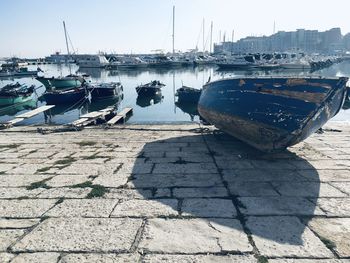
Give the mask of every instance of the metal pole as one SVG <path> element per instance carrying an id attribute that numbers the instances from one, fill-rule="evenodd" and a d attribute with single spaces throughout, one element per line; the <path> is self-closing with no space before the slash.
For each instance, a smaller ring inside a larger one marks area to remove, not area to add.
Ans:
<path id="1" fill-rule="evenodd" d="M 203 54 L 205 51 L 205 34 L 204 36 L 205 32 L 205 21 L 203 17 Z"/>
<path id="2" fill-rule="evenodd" d="M 66 29 L 65 22 L 63 21 L 64 30 L 65 36 L 66 45 L 67 49 L 67 54 L 70 55 L 69 47 L 67 38 L 67 34 Z"/>
<path id="3" fill-rule="evenodd" d="M 210 41 L 210 53 L 212 53 L 212 40 L 213 26 L 213 21 L 211 21 L 211 26 Z"/>
<path id="4" fill-rule="evenodd" d="M 172 42 L 172 51 L 173 55 L 175 54 L 175 50 L 174 46 L 175 40 L 175 6 L 173 6 L 173 27 Z"/>

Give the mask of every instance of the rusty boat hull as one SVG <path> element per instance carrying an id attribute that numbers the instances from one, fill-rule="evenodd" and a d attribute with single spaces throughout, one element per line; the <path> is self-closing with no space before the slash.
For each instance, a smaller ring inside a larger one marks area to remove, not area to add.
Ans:
<path id="1" fill-rule="evenodd" d="M 342 108 L 346 95 L 346 84 L 349 78 L 236 78 L 220 80 L 208 83 L 204 87 L 198 105 L 199 114 L 207 121 L 229 134 L 264 152 L 272 152 L 281 151 L 305 139 L 320 128 Z"/>

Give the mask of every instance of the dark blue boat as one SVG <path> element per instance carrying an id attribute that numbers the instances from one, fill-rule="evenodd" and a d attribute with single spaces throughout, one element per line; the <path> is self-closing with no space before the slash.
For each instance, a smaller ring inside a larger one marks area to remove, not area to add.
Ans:
<path id="1" fill-rule="evenodd" d="M 120 82 L 111 82 L 111 83 L 91 84 L 86 85 L 87 90 L 90 92 L 92 101 L 93 100 L 97 100 L 111 98 L 122 95 L 123 87 Z"/>
<path id="2" fill-rule="evenodd" d="M 177 101 L 181 103 L 183 102 L 186 103 L 198 103 L 200 97 L 201 91 L 201 90 L 185 86 L 180 87 L 182 88 L 177 89 L 175 96 L 177 96 Z"/>
<path id="3" fill-rule="evenodd" d="M 152 96 L 156 94 L 161 92 L 161 88 L 165 86 L 166 85 L 157 80 L 154 80 L 149 83 L 137 86 L 136 89 L 138 96 Z"/>
<path id="4" fill-rule="evenodd" d="M 85 88 L 81 87 L 82 88 L 77 88 L 65 90 L 55 90 L 47 92 L 44 93 L 43 96 L 47 104 L 53 105 L 62 104 L 67 104 L 82 101 L 86 98 L 87 98 L 87 91 Z"/>
<path id="5" fill-rule="evenodd" d="M 199 114 L 207 121 L 224 131 L 256 148 L 267 152 L 280 151 L 303 140 L 320 128 L 342 108 L 346 95 L 346 83 L 349 78 L 240 78 L 219 80 L 204 85 L 198 106 Z"/>

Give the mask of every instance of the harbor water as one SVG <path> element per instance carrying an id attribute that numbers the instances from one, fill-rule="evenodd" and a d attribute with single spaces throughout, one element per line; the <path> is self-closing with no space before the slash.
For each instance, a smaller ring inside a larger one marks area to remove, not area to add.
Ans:
<path id="1" fill-rule="evenodd" d="M 39 67 L 45 72 L 45 76 L 65 76 L 71 72 L 84 73 L 91 75 L 91 83 L 114 82 L 121 82 L 124 88 L 123 94 L 113 99 L 107 99 L 95 102 L 92 102 L 88 100 L 70 105 L 58 105 L 46 114 L 40 114 L 34 117 L 21 122 L 21 125 L 44 124 L 65 124 L 76 120 L 82 115 L 92 111 L 99 110 L 114 105 L 118 111 L 125 107 L 133 107 L 133 114 L 128 121 L 128 123 L 142 123 L 146 124 L 155 123 L 174 123 L 199 121 L 199 117 L 196 109 L 196 105 L 186 104 L 180 104 L 176 102 L 175 91 L 183 85 L 199 89 L 209 80 L 231 77 L 258 76 L 314 76 L 331 77 L 350 76 L 350 62 L 346 61 L 316 72 L 288 71 L 218 71 L 215 66 L 190 67 L 175 69 L 149 69 L 151 68 L 136 70 L 111 70 L 88 68 L 79 68 L 75 65 L 40 65 Z M 46 104 L 46 102 L 39 97 L 46 91 L 43 86 L 37 89 L 36 93 L 31 101 L 16 106 L 0 108 L 0 122 L 4 122 L 11 119 L 15 116 L 24 112 Z M 135 87 L 149 82 L 153 80 L 158 80 L 167 85 L 162 90 L 161 94 L 153 97 L 138 97 Z M 0 88 L 9 83 L 17 82 L 28 84 L 34 84 L 39 87 L 42 84 L 33 78 L 28 77 L 27 78 L 11 79 L 0 79 Z M 345 106 L 331 121 L 350 121 L 350 108 L 348 111 Z M 34 70 L 38 66 L 29 66 L 29 69 Z"/>

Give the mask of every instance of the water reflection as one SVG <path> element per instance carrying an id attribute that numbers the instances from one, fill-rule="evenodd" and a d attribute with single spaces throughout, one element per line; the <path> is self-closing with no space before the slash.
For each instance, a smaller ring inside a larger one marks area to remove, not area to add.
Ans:
<path id="1" fill-rule="evenodd" d="M 18 114 L 23 111 L 31 110 L 37 108 L 37 104 L 36 100 L 32 99 L 30 100 L 25 102 L 10 106 L 6 106 L 0 107 L 0 116 L 14 116 Z"/>
<path id="2" fill-rule="evenodd" d="M 150 96 L 141 96 L 139 94 L 136 100 L 136 104 L 141 107 L 143 108 L 160 103 L 162 101 L 163 97 L 161 92 L 159 92 L 154 95 Z"/>
<path id="3" fill-rule="evenodd" d="M 121 82 L 124 88 L 124 98 L 120 100 L 109 100 L 91 103 L 87 102 L 83 105 L 77 105 L 67 111 L 67 105 L 64 110 L 60 105 L 55 108 L 52 120 L 58 124 L 63 124 L 71 122 L 77 119 L 84 112 L 89 112 L 101 109 L 115 104 L 118 110 L 124 107 L 132 107 L 134 110 L 134 115 L 130 118 L 129 123 L 175 122 L 192 121 L 198 118 L 196 107 L 189 105 L 185 105 L 175 104 L 175 99 L 174 94 L 178 88 L 184 85 L 200 89 L 209 79 L 214 80 L 230 77 L 259 76 L 297 76 L 301 77 L 310 76 L 322 76 L 326 77 L 345 76 L 350 76 L 350 62 L 344 62 L 313 73 L 307 72 L 298 72 L 277 70 L 269 71 L 217 71 L 217 66 L 210 66 L 188 67 L 176 69 L 158 68 L 151 68 L 131 70 L 117 70 L 93 69 L 84 68 L 79 70 L 75 65 L 71 65 L 71 71 L 76 72 L 90 74 L 92 82 Z M 152 80 L 158 80 L 167 85 L 162 90 L 161 96 L 151 97 L 138 97 L 134 88 L 142 83 L 147 83 Z M 40 65 L 41 69 L 45 71 L 45 75 L 50 76 L 64 76 L 69 74 L 69 67 L 65 65 Z M 350 120 L 350 112 L 348 103 L 346 103 L 343 109 L 333 120 Z M 19 81 L 28 85 L 34 84 L 40 87 L 41 83 L 32 78 L 23 78 Z M 28 119 L 25 124 L 39 124 L 44 122 L 40 114 L 41 118 Z M 0 87 L 14 81 L 0 79 Z M 39 97 L 46 89 L 41 88 L 37 90 Z M 6 121 L 9 117 L 0 116 L 0 122 Z M 46 101 L 39 101 L 37 106 L 45 105 Z M 37 66 L 29 66 L 29 70 L 36 69 Z"/>
<path id="4" fill-rule="evenodd" d="M 191 121 L 194 121 L 196 116 L 200 116 L 199 115 L 197 108 L 198 103 L 182 102 L 176 102 L 175 105 L 185 113 L 189 115 Z"/>

